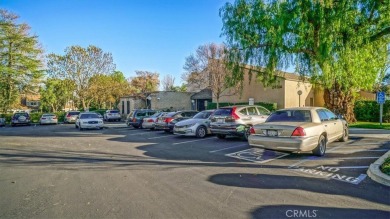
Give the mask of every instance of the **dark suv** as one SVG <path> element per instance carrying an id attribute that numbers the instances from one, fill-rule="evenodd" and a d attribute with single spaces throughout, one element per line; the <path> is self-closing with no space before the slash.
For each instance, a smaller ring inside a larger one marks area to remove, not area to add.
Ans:
<path id="1" fill-rule="evenodd" d="M 29 114 L 24 112 L 17 112 L 19 113 L 14 113 L 11 120 L 11 126 L 22 125 L 30 125 L 30 121 L 31 122 Z"/>
<path id="2" fill-rule="evenodd" d="M 127 124 L 128 126 L 132 126 L 135 128 L 142 128 L 143 118 L 148 117 L 156 113 L 157 111 L 149 109 L 136 109 L 138 110 L 133 110 L 127 117 Z"/>

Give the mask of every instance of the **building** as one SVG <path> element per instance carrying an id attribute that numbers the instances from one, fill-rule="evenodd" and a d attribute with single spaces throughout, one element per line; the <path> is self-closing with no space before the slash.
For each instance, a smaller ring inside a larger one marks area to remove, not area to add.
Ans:
<path id="1" fill-rule="evenodd" d="M 120 102 L 118 108 L 121 114 L 125 115 L 129 114 L 132 110 L 137 109 L 151 109 L 168 111 L 187 110 L 195 109 L 191 101 L 191 96 L 195 94 L 194 92 L 187 92 L 165 91 L 158 91 L 144 94 L 140 94 L 125 96 L 120 98 Z"/>

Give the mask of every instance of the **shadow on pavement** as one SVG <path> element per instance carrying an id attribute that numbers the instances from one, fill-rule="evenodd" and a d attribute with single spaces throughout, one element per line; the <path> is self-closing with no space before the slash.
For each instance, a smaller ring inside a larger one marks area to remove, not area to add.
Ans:
<path id="1" fill-rule="evenodd" d="M 354 186 L 348 186 L 350 187 L 342 186 L 346 189 L 340 190 L 340 185 L 346 185 L 342 182 L 332 181 L 332 183 L 327 183 L 326 179 L 299 176 L 277 175 L 260 174 L 234 173 L 230 173 L 228 174 L 217 174 L 209 177 L 208 181 L 220 185 L 245 188 L 266 189 L 278 190 L 282 189 L 289 190 L 293 189 L 298 190 L 307 191 L 329 195 L 351 196 L 351 194 L 356 194 L 356 198 L 362 198 L 369 201 L 383 204 L 390 205 L 389 192 L 388 187 L 379 184 L 374 187 L 370 186 L 370 192 L 364 192 L 364 185 Z"/>

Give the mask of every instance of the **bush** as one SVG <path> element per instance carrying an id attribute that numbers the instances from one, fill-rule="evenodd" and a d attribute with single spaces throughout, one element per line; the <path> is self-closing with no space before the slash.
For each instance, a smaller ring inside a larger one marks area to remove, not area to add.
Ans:
<path id="1" fill-rule="evenodd" d="M 379 104 L 375 101 L 360 100 L 355 102 L 354 112 L 357 120 L 360 121 L 378 122 L 379 121 L 380 113 L 380 108 Z M 388 100 L 384 103 L 383 108 L 383 121 L 388 120 L 390 120 L 390 100 Z"/>
<path id="2" fill-rule="evenodd" d="M 43 113 L 33 112 L 35 113 L 30 113 L 30 118 L 32 123 L 38 123 L 40 118 L 44 113 Z M 12 119 L 13 113 L 8 113 L 6 114 L 0 114 L 0 118 L 4 118 L 6 119 L 6 123 L 10 124 Z M 58 118 L 58 122 L 63 122 L 66 112 L 57 112 L 55 113 L 54 113 L 57 117 Z"/>
<path id="3" fill-rule="evenodd" d="M 260 102 L 256 102 L 258 103 L 254 103 L 254 105 L 261 106 L 271 111 L 275 111 L 277 108 L 277 104 L 275 103 L 270 103 Z M 248 105 L 248 102 L 240 103 L 232 103 L 222 102 L 224 103 L 219 103 L 219 107 L 222 107 L 236 105 Z M 207 108 L 208 109 L 215 109 L 217 108 L 217 104 L 213 102 L 214 103 L 208 103 Z"/>

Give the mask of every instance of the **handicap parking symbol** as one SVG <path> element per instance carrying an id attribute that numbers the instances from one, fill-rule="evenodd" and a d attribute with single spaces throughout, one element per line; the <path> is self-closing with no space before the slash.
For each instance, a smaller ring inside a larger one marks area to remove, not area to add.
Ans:
<path id="1" fill-rule="evenodd" d="M 264 163 L 269 162 L 276 159 L 289 155 L 288 153 L 279 152 L 270 150 L 254 148 L 250 149 L 245 150 L 232 153 L 226 154 L 226 156 L 249 161 L 257 163 Z"/>

